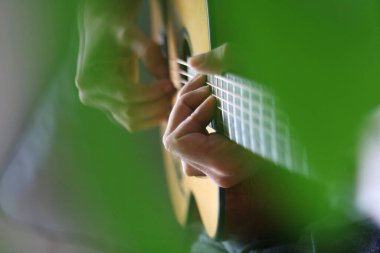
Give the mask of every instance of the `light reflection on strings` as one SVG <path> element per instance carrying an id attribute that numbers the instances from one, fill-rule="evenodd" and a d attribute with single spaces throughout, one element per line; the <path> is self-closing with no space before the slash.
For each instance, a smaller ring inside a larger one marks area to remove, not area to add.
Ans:
<path id="1" fill-rule="evenodd" d="M 308 176 L 308 166 L 306 153 L 302 145 L 292 138 L 287 118 L 284 114 L 275 107 L 274 96 L 260 85 L 252 82 L 239 83 L 240 79 L 236 78 L 232 80 L 232 75 L 223 76 L 217 75 L 207 75 L 208 79 L 205 83 L 212 88 L 212 95 L 217 99 L 218 103 L 217 108 L 220 112 L 222 117 L 217 119 L 217 124 L 221 124 L 228 132 L 223 133 L 232 140 L 258 154 L 290 170 L 295 169 L 300 173 Z M 194 78 L 196 74 L 195 70 L 188 64 L 181 60 L 177 60 L 171 70 L 177 76 L 179 83 L 185 84 L 189 81 L 182 77 L 190 79 Z M 185 66 L 189 71 L 182 70 Z M 223 88 L 217 85 L 223 85 Z M 249 128 L 247 132 L 246 125 Z M 237 94 L 237 90 L 241 95 Z M 248 93 L 248 96 L 243 95 Z M 227 86 L 226 90 L 224 86 Z"/>

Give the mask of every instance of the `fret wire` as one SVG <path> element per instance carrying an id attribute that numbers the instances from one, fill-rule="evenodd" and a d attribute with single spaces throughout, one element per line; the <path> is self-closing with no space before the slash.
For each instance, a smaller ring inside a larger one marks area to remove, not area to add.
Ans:
<path id="1" fill-rule="evenodd" d="M 264 90 L 260 90 L 260 91 L 256 88 L 251 85 L 249 86 L 245 86 L 240 83 L 235 81 L 231 81 L 231 80 L 225 77 L 219 75 L 215 75 L 215 77 L 222 80 L 227 82 L 231 84 L 239 87 L 249 92 L 251 92 L 255 94 L 261 92 L 263 96 L 267 97 L 271 97 L 272 96 L 268 92 Z M 261 86 L 252 82 L 250 83 L 256 86 L 261 87 Z M 231 74 L 230 76 L 232 76 Z"/>
<path id="2" fill-rule="evenodd" d="M 252 125 L 249 125 L 249 131 L 251 136 L 254 136 L 253 132 L 253 128 Z M 253 117 L 252 113 L 249 113 L 249 121 L 251 122 L 253 121 Z M 255 146 L 253 142 L 252 145 L 252 149 L 255 150 L 256 150 L 257 146 L 256 148 L 256 144 Z M 250 101 L 252 96 L 252 95 L 250 92 L 249 95 Z M 251 108 L 251 104 L 249 103 L 248 103 L 250 108 Z"/>
<path id="3" fill-rule="evenodd" d="M 275 137 L 272 141 L 272 147 L 276 152 L 271 152 L 277 157 L 275 163 L 283 163 L 284 166 L 291 169 L 298 165 L 304 174 L 308 175 L 308 165 L 307 161 L 306 150 L 302 149 L 303 152 L 298 152 L 300 148 L 296 148 L 295 146 L 301 146 L 291 138 L 290 131 L 287 122 L 287 117 L 280 111 L 274 110 L 275 106 L 273 96 L 268 96 L 266 92 L 251 93 L 252 90 L 258 90 L 256 89 L 248 89 L 241 84 L 236 82 L 236 79 L 232 80 L 214 75 L 212 81 L 207 83 L 207 84 L 211 86 L 215 97 L 221 102 L 221 106 L 217 108 L 229 116 L 227 118 L 222 112 L 222 123 L 225 125 L 223 121 L 231 116 L 238 118 L 243 122 L 247 122 L 242 111 L 247 111 L 243 104 L 243 102 L 247 103 L 251 107 L 250 103 L 257 103 L 253 95 L 259 96 L 259 127 L 261 138 L 261 143 L 266 141 L 266 139 Z M 272 118 L 271 130 L 268 130 L 268 127 L 264 123 L 269 120 L 262 120 L 268 117 L 268 106 L 273 110 L 270 111 Z M 253 120 L 252 110 L 248 110 L 249 119 L 248 124 L 257 125 Z M 278 125 L 284 125 L 284 134 L 277 134 Z M 249 91 L 249 99 L 246 98 L 242 92 L 241 87 Z M 283 140 L 282 145 L 273 148 L 273 145 L 277 144 L 274 140 Z M 228 88 L 226 89 L 219 87 L 219 82 L 225 82 Z M 189 79 L 195 77 L 181 70 L 181 74 L 187 76 Z M 251 127 L 249 132 L 251 137 L 255 140 L 254 136 L 253 127 Z M 223 98 L 223 96 L 229 97 L 228 95 L 232 96 L 232 103 Z M 240 96 L 236 93 L 237 88 L 234 84 L 240 85 Z M 267 157 L 266 149 L 261 148 L 262 152 L 262 156 Z M 285 154 L 281 159 L 278 155 L 282 149 Z M 237 106 L 240 111 L 240 116 L 236 114 Z M 227 110 L 221 107 L 226 105 L 223 103 L 227 103 Z M 234 105 L 235 100 L 241 102 Z M 233 140 L 239 140 L 239 138 L 230 138 Z M 258 88 L 262 90 L 262 86 L 258 85 Z M 244 146 L 244 139 L 242 143 L 238 143 Z M 264 130 L 267 136 L 263 136 Z M 280 117 L 284 119 L 278 121 Z M 251 148 L 254 152 L 255 147 Z M 252 147 L 256 142 L 254 140 Z M 214 85 L 210 82 L 217 83 Z M 235 94 L 231 92 L 235 90 Z M 231 108 L 231 106 L 235 106 L 235 108 Z M 231 113 L 232 109 L 235 113 Z M 236 131 L 236 126 L 234 130 Z"/>
<path id="4" fill-rule="evenodd" d="M 266 104 L 263 105 L 265 106 L 261 106 L 262 108 L 262 112 L 264 117 L 266 122 L 271 123 L 272 116 L 273 112 L 273 108 L 270 108 L 270 105 Z M 226 90 L 221 90 L 221 88 L 216 86 L 213 84 L 209 82 L 207 82 L 205 83 L 216 89 L 218 89 L 235 97 L 238 96 L 239 98 L 243 98 L 248 105 L 250 103 L 248 102 L 253 102 L 258 105 L 256 106 L 259 108 L 260 108 L 260 104 L 255 101 L 250 100 L 246 99 L 242 96 L 239 96 L 230 91 Z M 238 106 L 240 107 L 238 109 L 242 110 L 249 115 L 249 114 L 253 112 L 255 110 L 250 110 L 243 107 L 243 108 L 238 105 L 233 104 L 233 106 Z M 187 76 L 189 75 L 185 72 L 182 73 L 182 74 Z M 278 112 L 276 113 L 280 116 L 282 116 L 282 114 Z M 229 103 L 232 103 L 230 102 L 226 101 Z M 192 78 L 192 76 L 189 77 Z"/>
<path id="5" fill-rule="evenodd" d="M 236 134 L 235 122 L 234 117 L 235 116 L 233 113 L 233 105 L 232 103 L 228 103 L 227 106 L 228 115 L 230 134 L 232 140 L 237 141 Z M 230 101 L 233 99 L 232 95 L 230 94 L 234 94 L 230 91 L 231 85 L 231 84 L 227 82 L 225 82 L 227 86 L 226 90 L 229 91 L 229 94 L 227 94 L 227 101 L 230 100 Z M 221 80 L 222 82 L 224 81 L 222 80 Z M 232 97 L 232 99 L 230 98 Z"/>
<path id="6" fill-rule="evenodd" d="M 260 103 L 259 104 L 259 129 L 260 139 L 264 140 L 264 135 L 263 128 L 264 126 L 262 118 L 263 113 L 262 102 L 262 98 L 260 95 L 259 99 Z M 264 144 L 264 142 L 261 142 L 260 144 L 260 148 L 261 152 L 264 154 L 264 158 L 266 156 L 266 152 Z"/>
<path id="7" fill-rule="evenodd" d="M 278 157 L 277 150 L 277 144 L 275 140 L 276 138 L 277 133 L 276 128 L 277 130 L 276 123 L 277 125 L 276 116 L 276 109 L 272 110 L 272 121 L 271 119 L 272 127 L 272 133 L 274 137 L 272 141 L 272 152 L 273 160 L 276 161 L 277 161 Z M 273 108 L 275 108 L 275 102 L 273 99 Z"/>
<path id="8" fill-rule="evenodd" d="M 213 93 L 217 99 L 227 104 L 228 105 L 226 106 L 231 105 L 235 107 L 239 107 L 240 110 L 248 114 L 250 118 L 255 119 L 260 119 L 260 114 L 249 110 L 245 108 L 240 107 L 240 105 L 236 105 L 229 101 L 221 97 L 220 97 L 214 93 Z M 272 125 L 272 117 L 268 117 L 270 116 L 266 114 L 264 114 L 263 123 L 270 125 Z M 279 121 L 277 125 L 276 129 L 283 129 L 285 130 L 288 126 L 284 123 L 280 121 Z M 185 80 L 181 80 L 181 84 L 185 84 L 188 82 Z M 216 87 L 215 86 L 209 83 L 206 83 L 212 87 Z"/>
<path id="9" fill-rule="evenodd" d="M 281 147 L 277 150 L 280 154 L 282 151 L 284 159 L 279 159 L 276 161 L 272 161 L 274 162 L 282 165 L 286 167 L 286 157 L 290 155 L 293 155 L 294 157 L 294 154 L 288 154 L 286 148 Z M 252 136 L 250 136 L 255 143 L 259 144 L 266 140 L 263 140 L 259 138 L 255 138 Z M 256 152 L 265 157 L 266 156 L 269 154 L 266 154 L 260 150 L 250 149 L 254 152 Z M 280 142 L 285 142 L 281 136 L 277 136 L 277 140 Z M 228 114 L 231 112 L 225 111 L 224 112 L 224 113 Z M 223 110 L 219 107 L 218 108 L 219 110 Z M 238 142 L 236 142 L 241 145 L 243 144 Z M 267 132 L 270 134 L 270 131 Z"/>
<path id="10" fill-rule="evenodd" d="M 243 142 L 243 146 L 247 148 L 251 146 L 249 144 L 247 138 L 243 138 L 247 135 L 242 135 Z M 240 111 L 240 115 L 243 120 L 244 118 L 243 109 L 242 111 L 243 107 L 244 109 L 243 100 L 240 100 L 240 106 L 242 109 Z M 247 126 L 243 123 L 242 125 L 241 123 L 242 133 L 246 133 L 247 131 L 246 127 L 244 126 Z M 241 90 L 240 94 L 243 98 L 243 93 L 241 89 L 240 92 Z"/>
<path id="11" fill-rule="evenodd" d="M 259 103 L 257 101 L 253 101 L 249 100 L 230 91 L 226 90 L 221 90 L 221 91 L 233 96 L 237 96 L 241 99 L 245 100 L 245 102 L 254 102 L 259 108 Z M 222 88 L 216 86 L 213 84 L 209 82 L 206 82 L 206 84 L 207 84 L 213 87 L 213 88 L 220 89 Z M 195 76 L 192 76 L 186 73 L 181 71 L 180 75 L 181 74 L 184 75 L 190 78 L 192 78 Z M 268 112 L 268 114 L 273 114 L 270 112 L 267 111 L 269 111 L 272 109 L 267 109 L 264 111 Z M 185 84 L 189 81 L 184 81 L 187 82 L 183 84 Z M 212 77 L 211 75 L 210 77 Z"/>
<path id="12" fill-rule="evenodd" d="M 303 173 L 302 167 L 304 167 L 305 159 L 297 159 L 299 164 L 294 161 L 291 162 L 292 167 L 288 167 L 288 163 L 287 159 L 290 157 L 298 158 L 301 153 L 300 150 L 303 147 L 295 141 L 293 141 L 284 135 L 276 135 L 276 141 L 285 144 L 277 148 L 277 152 L 283 154 L 283 159 L 278 159 L 274 162 L 281 165 L 286 167 L 290 170 L 295 169 L 294 166 L 303 166 L 299 168 L 296 168 Z M 255 136 L 250 135 L 250 137 L 254 143 L 259 144 L 262 142 L 266 142 L 264 138 L 255 138 Z M 265 157 L 269 155 L 264 151 L 254 149 L 250 149 L 254 152 L 256 152 Z M 219 106 L 217 108 L 226 114 L 234 116 L 231 112 L 224 110 Z M 269 135 L 273 134 L 271 130 L 267 128 L 261 129 Z M 254 122 L 250 122 L 252 126 L 260 127 L 260 125 Z M 289 143 L 292 147 L 291 149 L 287 148 L 285 143 Z M 243 117 L 242 121 L 248 123 Z M 290 149 L 292 153 L 288 153 Z M 238 142 L 241 146 L 243 144 Z"/>
<path id="13" fill-rule="evenodd" d="M 215 86 L 213 88 L 211 85 L 212 93 L 215 94 L 217 93 L 217 90 Z M 218 99 L 217 101 L 217 105 L 219 106 L 220 105 L 220 101 Z"/>
<path id="14" fill-rule="evenodd" d="M 236 86 L 239 86 L 244 89 L 248 91 L 250 91 L 249 89 L 255 90 L 257 89 L 249 85 L 249 88 L 237 82 L 234 82 L 230 80 L 229 79 L 219 75 L 213 75 L 217 78 Z M 177 62 L 178 63 L 187 67 L 190 69 L 194 69 L 191 65 L 184 61 L 180 59 L 178 59 Z M 269 95 L 269 93 L 265 91 L 265 94 L 268 95 Z M 253 81 L 252 84 L 254 84 Z M 261 92 L 263 92 L 262 90 Z"/>
<path id="15" fill-rule="evenodd" d="M 224 122 L 223 126 L 224 125 L 228 130 L 228 136 L 230 136 L 230 129 L 229 124 L 230 126 L 229 120 L 229 116 L 222 113 Z M 227 96 L 226 92 L 222 92 L 222 108 L 224 109 L 228 109 Z M 226 89 L 226 83 L 219 80 L 216 81 L 219 82 L 222 88 L 220 89 L 225 91 Z M 209 85 L 211 85 L 210 83 Z"/>
<path id="16" fill-rule="evenodd" d="M 250 122 L 243 118 L 244 119 L 238 118 L 242 121 L 246 123 L 256 127 L 258 128 L 261 126 L 258 123 L 254 122 Z M 235 117 L 237 116 L 232 113 L 223 109 L 219 106 L 217 106 L 218 109 L 227 114 Z M 278 139 L 277 137 L 276 139 L 281 140 L 285 140 L 286 136 L 287 135 L 281 134 L 277 134 Z M 263 128 L 263 130 L 267 135 L 271 135 L 271 129 L 265 128 Z"/>
<path id="17" fill-rule="evenodd" d="M 239 99 L 235 96 L 233 96 L 233 101 L 232 105 L 233 115 L 237 115 L 234 117 L 233 117 L 235 133 L 236 138 L 236 142 L 241 143 L 240 137 L 241 135 L 240 128 L 240 124 L 238 124 L 238 117 L 235 117 L 238 115 L 237 112 L 237 106 L 233 106 L 233 105 L 237 105 L 238 103 L 237 99 Z M 237 89 L 239 89 L 235 86 L 231 86 L 233 95 L 234 94 L 237 94 Z"/>
<path id="18" fill-rule="evenodd" d="M 257 96 L 260 95 L 263 101 L 268 100 L 272 102 L 274 100 L 272 95 L 268 94 L 267 96 L 262 96 L 265 94 L 267 94 L 267 92 L 263 92 L 262 86 L 260 85 L 257 86 L 262 90 L 255 93 L 253 93 Z M 248 100 L 242 96 L 239 98 L 245 100 L 245 102 L 250 102 L 255 101 L 253 102 L 258 103 L 253 98 L 249 100 Z M 193 75 L 189 75 L 187 72 L 181 71 L 180 70 L 180 74 L 182 74 L 188 76 L 189 78 L 193 78 L 194 77 Z M 181 62 L 186 66 L 190 68 L 190 69 L 194 69 L 192 67 L 183 61 L 182 60 L 178 60 Z M 282 116 L 282 112 L 277 112 L 275 113 L 279 116 Z M 249 91 L 249 95 L 252 95 L 252 90 L 246 89 L 244 89 Z M 245 87 L 245 86 L 239 83 L 238 83 L 240 87 L 246 88 Z M 225 92 L 230 93 L 230 91 L 226 90 L 222 91 Z M 232 94 L 233 96 L 237 96 L 236 94 Z M 267 111 L 265 107 L 263 111 Z M 228 82 L 228 78 L 226 82 L 230 83 L 232 82 Z M 215 76 L 217 79 L 217 75 L 212 75 Z M 211 85 L 210 83 L 207 84 Z M 175 71 L 174 69 L 173 71 Z M 231 76 L 233 76 L 232 74 Z M 223 79 L 225 79 L 224 77 Z M 227 75 L 228 77 L 228 74 Z M 265 103 L 264 104 L 265 106 Z"/>
<path id="19" fill-rule="evenodd" d="M 235 99 L 235 97 L 240 99 L 241 100 L 245 100 L 245 102 L 248 102 L 248 100 L 243 97 L 240 96 L 230 91 L 226 90 L 224 91 L 223 89 L 222 92 L 224 92 L 228 95 L 232 95 Z M 251 101 L 254 102 L 257 107 L 258 107 L 258 102 L 256 101 Z M 213 84 L 211 83 L 207 83 L 208 85 L 213 86 Z M 215 88 L 219 89 L 221 88 L 217 87 Z"/>
<path id="20" fill-rule="evenodd" d="M 186 76 L 187 77 L 191 78 L 195 77 L 191 75 L 184 71 L 182 71 L 178 72 L 182 75 Z M 235 94 L 232 92 L 228 90 L 223 90 L 223 92 L 227 92 L 226 93 L 231 95 L 233 96 L 237 96 L 239 95 Z M 243 97 L 238 96 L 240 97 L 238 98 L 245 100 L 247 102 L 249 102 L 249 100 Z M 259 104 L 254 98 L 253 101 L 257 106 L 258 108 L 259 106 Z M 212 86 L 212 84 L 208 82 L 205 83 L 210 84 L 208 85 Z M 256 93 L 255 95 L 257 95 Z"/>
<path id="21" fill-rule="evenodd" d="M 226 115 L 222 113 L 221 114 L 221 118 L 223 127 L 223 131 L 229 138 L 229 129 L 226 124 Z M 216 80 L 216 85 L 217 93 L 216 91 L 217 97 L 222 97 L 223 95 L 223 91 L 222 87 L 223 83 L 218 80 Z M 225 101 L 219 99 L 220 103 L 220 107 L 224 109 L 226 105 Z M 213 81 L 215 81 L 214 79 Z"/>

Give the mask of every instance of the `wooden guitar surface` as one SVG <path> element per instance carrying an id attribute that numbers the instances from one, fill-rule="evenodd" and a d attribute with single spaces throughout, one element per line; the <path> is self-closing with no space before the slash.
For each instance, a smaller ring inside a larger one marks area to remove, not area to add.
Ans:
<path id="1" fill-rule="evenodd" d="M 182 44 L 186 42 L 191 44 L 191 54 L 198 54 L 207 52 L 211 49 L 207 9 L 207 3 L 205 0 L 185 1 L 167 1 L 168 13 L 166 24 L 162 22 L 165 18 L 162 13 L 158 1 L 151 1 L 152 6 L 153 28 L 153 37 L 159 41 L 164 29 L 166 33 L 169 60 L 181 58 Z M 213 237 L 217 237 L 219 231 L 220 207 L 220 200 L 222 192 L 211 180 L 205 177 L 199 178 L 189 177 L 183 174 L 182 169 L 181 162 L 163 149 L 165 161 L 167 177 L 172 201 L 177 219 L 181 224 L 185 225 L 190 221 L 195 202 L 203 223 L 208 234 Z M 178 89 L 181 87 L 179 77 L 175 72 L 171 72 L 171 78 Z M 169 61 L 169 65 L 170 69 L 178 68 L 177 62 Z"/>
<path id="2" fill-rule="evenodd" d="M 248 180 L 228 189 L 219 188 L 216 184 L 206 177 L 189 177 L 183 174 L 181 162 L 163 149 L 168 183 L 175 214 L 179 223 L 186 225 L 198 213 L 208 235 L 213 238 L 240 237 L 264 239 L 271 238 L 281 230 L 295 230 L 299 224 L 304 224 L 308 217 L 297 217 L 298 220 L 283 219 L 298 211 L 288 209 L 282 204 L 297 197 L 290 194 L 287 200 L 279 201 L 272 196 L 279 196 L 287 190 L 287 186 L 272 180 L 272 169 L 253 179 Z M 246 81 L 237 77 L 236 76 L 208 76 L 208 83 L 211 87 L 213 95 L 219 100 L 219 112 L 222 120 L 213 125 L 215 130 L 279 167 L 298 168 L 302 170 L 300 174 L 307 173 L 307 163 L 303 152 L 298 152 L 298 144 L 292 141 L 287 127 L 281 113 L 277 110 L 274 97 L 259 84 L 251 83 L 245 86 Z M 184 76 L 191 80 L 192 75 L 191 71 L 181 59 L 186 61 L 187 57 L 211 51 L 211 42 L 208 7 L 208 0 L 173 0 L 161 1 L 151 0 L 153 37 L 157 42 L 166 46 L 171 78 L 176 87 L 180 90 Z M 280 172 L 281 177 L 286 178 L 288 174 Z M 229 102 L 230 97 L 235 97 Z"/>

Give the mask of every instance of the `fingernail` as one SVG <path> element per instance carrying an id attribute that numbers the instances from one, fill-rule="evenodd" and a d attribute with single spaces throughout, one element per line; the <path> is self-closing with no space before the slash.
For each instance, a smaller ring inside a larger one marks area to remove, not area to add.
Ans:
<path id="1" fill-rule="evenodd" d="M 203 86 L 198 89 L 198 90 L 202 92 L 209 93 L 211 93 L 211 91 L 209 87 L 210 86 Z"/>
<path id="2" fill-rule="evenodd" d="M 201 65 L 205 58 L 205 55 L 203 54 L 199 54 L 201 55 L 192 56 L 194 57 L 189 58 L 189 62 L 192 67 L 197 67 Z"/>

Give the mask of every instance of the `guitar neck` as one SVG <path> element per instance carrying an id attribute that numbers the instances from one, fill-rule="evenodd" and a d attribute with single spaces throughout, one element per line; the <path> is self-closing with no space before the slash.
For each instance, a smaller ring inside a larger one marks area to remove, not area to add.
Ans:
<path id="1" fill-rule="evenodd" d="M 304 175 L 308 177 L 308 164 L 305 150 L 299 142 L 293 136 L 287 116 L 282 112 L 275 97 L 271 91 L 262 85 L 245 79 L 232 74 L 227 74 L 223 76 L 217 75 L 207 75 L 208 79 L 207 83 L 211 88 L 212 94 L 217 100 L 217 111 L 216 116 L 211 125 L 218 132 L 256 154 L 280 166 Z M 196 75 L 195 70 L 190 67 L 186 62 L 178 61 L 181 64 L 187 66 L 187 71 L 181 71 L 181 75 L 191 78 Z"/>

